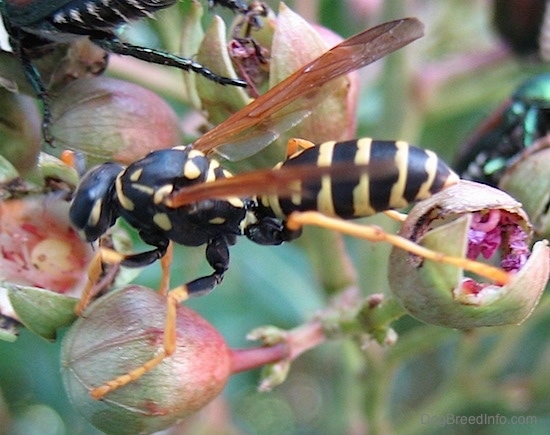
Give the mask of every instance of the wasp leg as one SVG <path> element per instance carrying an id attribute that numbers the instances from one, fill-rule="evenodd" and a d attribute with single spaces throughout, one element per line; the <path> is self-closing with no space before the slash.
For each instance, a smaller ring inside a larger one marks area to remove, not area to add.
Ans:
<path id="1" fill-rule="evenodd" d="M 107 269 L 103 268 L 104 263 L 101 249 L 92 258 L 88 267 L 88 280 L 83 290 L 79 301 L 75 306 L 74 311 L 76 315 L 81 316 L 83 311 L 88 305 L 90 301 L 98 292 L 112 284 L 118 270 L 118 267 L 111 267 Z"/>
<path id="2" fill-rule="evenodd" d="M 386 216 L 396 221 L 401 223 L 405 221 L 407 217 L 406 213 L 401 213 L 395 210 L 388 210 L 383 212 Z"/>
<path id="3" fill-rule="evenodd" d="M 160 261 L 162 272 L 161 278 L 161 282 L 159 286 L 159 290 L 158 290 L 161 295 L 166 295 L 168 291 L 169 287 L 170 275 L 170 269 L 172 264 L 173 256 L 173 244 L 174 243 L 170 242 L 165 255 L 161 257 Z"/>
<path id="4" fill-rule="evenodd" d="M 90 393 L 94 399 L 100 399 L 107 394 L 138 379 L 161 363 L 164 359 L 173 354 L 177 345 L 176 322 L 177 308 L 180 303 L 192 296 L 209 292 L 221 282 L 229 264 L 229 252 L 227 240 L 222 236 L 211 240 L 208 244 L 206 250 L 206 256 L 209 263 L 215 270 L 211 275 L 199 278 L 170 290 L 167 294 L 167 308 L 162 347 L 156 355 L 139 367 L 127 373 L 109 381 L 102 385 L 93 389 Z"/>
<path id="5" fill-rule="evenodd" d="M 386 233 L 382 228 L 375 226 L 366 226 L 357 224 L 344 220 L 336 218 L 331 218 L 318 212 L 295 212 L 290 215 L 286 224 L 291 230 L 296 230 L 300 228 L 304 225 L 313 225 L 329 229 L 373 242 L 386 242 L 411 253 L 433 261 L 453 265 L 494 281 L 499 284 L 504 285 L 508 283 L 510 279 L 510 274 L 502 269 L 479 262 L 465 258 L 449 256 L 423 247 L 407 239 L 400 236 Z"/>
<path id="6" fill-rule="evenodd" d="M 80 298 L 79 302 L 75 305 L 74 311 L 76 315 L 81 316 L 82 312 L 88 305 L 93 294 L 93 288 L 98 281 L 101 274 L 103 270 L 102 265 L 102 257 L 100 252 L 97 252 L 92 258 L 88 267 L 88 280 Z"/>
<path id="7" fill-rule="evenodd" d="M 159 292 L 165 295 L 169 284 L 169 270 L 172 259 L 172 251 L 170 242 L 166 239 L 155 239 L 154 244 L 156 249 L 141 253 L 126 255 L 109 248 L 100 247 L 98 252 L 93 257 L 88 268 L 88 280 L 78 303 L 75 307 L 75 313 L 80 316 L 89 303 L 94 293 L 93 289 L 98 283 L 103 270 L 103 263 L 122 265 L 126 267 L 143 267 L 148 265 L 161 258 L 161 266 L 163 271 L 161 283 L 159 287 Z"/>
<path id="8" fill-rule="evenodd" d="M 290 228 L 277 218 L 269 217 L 263 217 L 256 223 L 248 225 L 245 231 L 245 235 L 252 241 L 261 245 L 278 245 L 284 242 L 291 241 L 297 238 L 301 235 L 301 228 L 293 229 Z"/>
<path id="9" fill-rule="evenodd" d="M 198 278 L 171 291 L 175 291 L 181 288 L 181 292 L 186 291 L 189 296 L 201 296 L 210 292 L 218 285 L 222 282 L 224 275 L 228 268 L 229 264 L 229 252 L 228 243 L 225 237 L 221 236 L 209 241 L 206 248 L 206 258 L 209 264 L 215 271 L 210 275 Z"/>
<path id="10" fill-rule="evenodd" d="M 122 55 L 126 55 L 149 62 L 164 65 L 175 67 L 187 71 L 191 70 L 201 75 L 210 80 L 223 85 L 231 85 L 241 87 L 246 87 L 247 85 L 245 81 L 238 79 L 229 78 L 220 76 L 198 63 L 190 59 L 181 57 L 155 49 L 137 46 L 123 42 L 111 35 L 98 35 L 89 37 L 92 42 L 108 52 Z"/>

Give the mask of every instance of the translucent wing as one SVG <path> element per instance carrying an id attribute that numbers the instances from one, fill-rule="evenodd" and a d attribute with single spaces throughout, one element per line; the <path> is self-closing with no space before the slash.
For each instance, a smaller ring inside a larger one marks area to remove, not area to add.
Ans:
<path id="1" fill-rule="evenodd" d="M 423 25 L 416 18 L 407 18 L 382 24 L 349 38 L 306 65 L 200 138 L 192 146 L 208 154 L 214 151 L 229 160 L 240 160 L 256 153 L 271 143 L 282 133 L 286 131 L 306 117 L 330 88 L 330 81 L 371 63 L 404 46 L 417 39 L 423 35 Z"/>

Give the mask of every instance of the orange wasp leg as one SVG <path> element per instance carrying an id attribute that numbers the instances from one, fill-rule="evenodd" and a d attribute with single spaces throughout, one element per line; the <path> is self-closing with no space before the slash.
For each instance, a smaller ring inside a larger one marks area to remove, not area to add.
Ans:
<path id="1" fill-rule="evenodd" d="M 375 226 L 366 226 L 357 224 L 337 218 L 332 218 L 317 212 L 295 212 L 290 215 L 287 222 L 287 227 L 292 230 L 296 230 L 305 225 L 313 225 L 333 230 L 338 232 L 367 240 L 373 242 L 387 242 L 399 248 L 432 261 L 453 265 L 474 273 L 478 275 L 489 279 L 501 285 L 507 284 L 511 278 L 510 274 L 502 269 L 469 259 L 449 256 L 423 247 L 407 239 L 400 236 L 387 233 L 379 227 Z"/>
<path id="2" fill-rule="evenodd" d="M 407 215 L 403 213 L 401 213 L 395 210 L 388 210 L 383 212 L 387 217 L 391 218 L 391 219 L 401 223 L 404 222 L 407 217 Z"/>
<path id="3" fill-rule="evenodd" d="M 80 316 L 84 310 L 88 305 L 93 295 L 93 290 L 95 286 L 98 282 L 102 272 L 103 272 L 101 252 L 96 252 L 92 258 L 88 267 L 88 280 L 85 286 L 79 301 L 75 306 L 74 311 L 76 315 Z"/>
<path id="4" fill-rule="evenodd" d="M 179 304 L 188 298 L 188 293 L 187 286 L 183 285 L 171 290 L 168 290 L 170 276 L 170 268 L 173 256 L 173 244 L 170 243 L 166 253 L 161 259 L 162 274 L 161 283 L 158 290 L 160 294 L 166 295 L 167 307 L 163 339 L 163 346 L 155 356 L 137 368 L 106 382 L 102 385 L 91 390 L 90 395 L 95 399 L 100 399 L 107 394 L 136 380 L 154 368 L 166 358 L 173 354 L 176 348 L 176 318 L 177 308 Z M 126 256 L 108 248 L 101 248 L 93 265 L 93 271 L 89 271 L 89 279 L 91 283 L 97 277 L 96 271 L 101 272 L 101 263 L 120 263 Z M 87 304 L 90 298 L 88 295 L 83 305 L 82 310 Z"/>

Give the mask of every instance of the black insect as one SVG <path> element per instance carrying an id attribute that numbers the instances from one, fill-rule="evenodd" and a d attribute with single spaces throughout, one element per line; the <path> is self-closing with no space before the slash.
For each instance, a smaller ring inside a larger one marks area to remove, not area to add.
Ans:
<path id="1" fill-rule="evenodd" d="M 244 235 L 254 242 L 265 245 L 277 245 L 294 239 L 300 235 L 285 225 L 286 218 L 294 211 L 319 211 L 325 215 L 348 219 L 367 216 L 389 209 L 404 207 L 412 202 L 424 199 L 458 181 L 457 177 L 434 153 L 411 146 L 404 142 L 380 141 L 365 138 L 340 143 L 328 142 L 298 152 L 271 171 L 280 172 L 276 177 L 278 185 L 297 186 L 291 189 L 292 193 L 281 196 L 265 194 L 258 197 L 192 200 L 189 190 L 193 185 L 210 183 L 233 175 L 222 166 L 191 146 L 156 151 L 125 168 L 115 163 L 105 163 L 90 171 L 82 180 L 71 205 L 70 219 L 86 241 L 93 241 L 105 233 L 118 217 L 122 217 L 139 231 L 141 238 L 156 249 L 147 252 L 126 256 L 120 261 L 123 266 L 135 267 L 147 265 L 164 256 L 170 241 L 187 246 L 206 245 L 206 258 L 215 272 L 186 284 L 188 294 L 197 294 L 210 291 L 220 283 L 229 264 L 228 246 L 234 244 L 237 236 Z M 246 173 L 236 177 L 236 183 L 254 185 L 256 191 L 268 191 L 275 187 L 269 171 L 254 172 L 253 182 Z M 332 167 L 346 169 L 336 176 L 323 169 Z"/>
<path id="2" fill-rule="evenodd" d="M 67 42 L 79 37 L 87 37 L 95 44 L 109 53 L 126 55 L 154 63 L 176 67 L 188 71 L 193 71 L 217 83 L 245 87 L 247 83 L 238 79 L 222 77 L 190 59 L 184 58 L 155 49 L 131 45 L 120 40 L 114 33 L 120 26 L 130 21 L 152 16 L 154 12 L 175 4 L 177 0 L 59 0 L 55 1 L 31 0 L 1 0 L 0 9 L 11 47 L 20 60 L 26 76 L 44 105 L 44 128 L 45 138 L 50 141 L 48 129 L 50 118 L 50 113 L 46 90 L 39 73 L 31 61 L 33 51 L 52 43 Z M 246 5 L 239 1 L 211 1 L 211 5 L 219 4 L 237 11 L 246 10 Z"/>
<path id="3" fill-rule="evenodd" d="M 493 19 L 495 28 L 500 36 L 515 54 L 522 56 L 536 55 L 541 59 L 547 61 L 550 57 L 550 40 L 548 36 L 550 28 L 550 16 L 547 0 L 494 0 L 493 4 L 494 10 L 494 14 Z"/>
<path id="4" fill-rule="evenodd" d="M 518 87 L 509 100 L 503 104 L 487 119 L 481 125 L 461 150 L 454 166 L 460 177 L 497 186 L 503 174 L 518 157 L 539 138 L 547 135 L 550 130 L 550 74 L 540 74 L 527 80 Z"/>

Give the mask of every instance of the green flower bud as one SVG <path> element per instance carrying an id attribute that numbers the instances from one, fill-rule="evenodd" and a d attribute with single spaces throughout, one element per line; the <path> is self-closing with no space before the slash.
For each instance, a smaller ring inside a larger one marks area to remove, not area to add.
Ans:
<path id="1" fill-rule="evenodd" d="M 393 249 L 390 257 L 389 278 L 392 292 L 410 314 L 425 322 L 459 329 L 520 323 L 527 318 L 537 304 L 548 281 L 550 270 L 550 252 L 546 241 L 537 243 L 531 253 L 529 246 L 531 235 L 531 226 L 520 204 L 504 192 L 482 184 L 463 181 L 414 206 L 399 234 L 427 248 L 452 256 L 476 260 L 480 257 L 496 262 L 498 266 L 509 274 L 509 282 L 504 285 L 480 282 L 465 276 L 463 269 L 453 265 L 438 263 L 415 256 L 399 249 Z"/>

